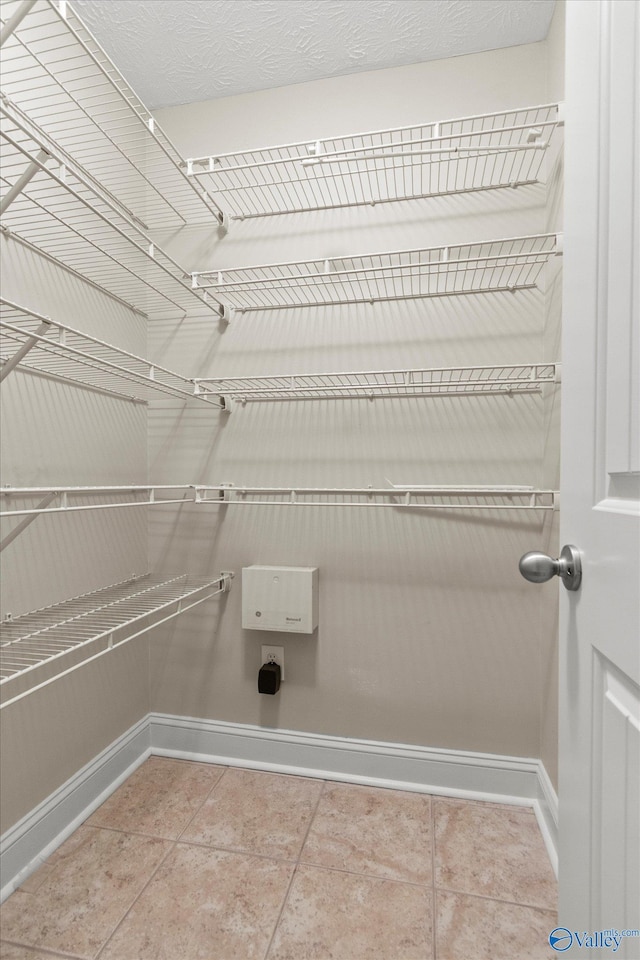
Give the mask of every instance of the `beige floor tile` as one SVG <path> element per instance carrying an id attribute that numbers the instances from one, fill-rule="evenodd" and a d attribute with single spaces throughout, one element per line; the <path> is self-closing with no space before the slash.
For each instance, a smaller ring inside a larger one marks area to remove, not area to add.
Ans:
<path id="1" fill-rule="evenodd" d="M 97 829 L 83 825 L 55 852 L 45 866 L 54 866 L 35 893 L 15 892 L 0 908 L 0 928 L 5 939 L 40 948 L 47 948 L 86 957 L 94 957 L 141 890 L 170 846 L 167 841 Z"/>
<path id="2" fill-rule="evenodd" d="M 275 927 L 293 870 L 294 864 L 179 843 L 174 849 L 118 929 L 101 955 L 100 960 L 262 960 Z"/>
<path id="3" fill-rule="evenodd" d="M 300 864 L 297 869 L 286 904 L 268 955 L 268 960 L 384 960 L 428 960 L 432 955 L 431 890 L 422 886 L 344 873 Z"/>
<path id="4" fill-rule="evenodd" d="M 122 830 L 126 832 L 137 832 L 169 839 L 176 839 L 203 802 L 211 789 L 224 772 L 225 767 L 154 757 L 150 757 L 98 808 L 87 822 L 92 825 Z"/>
<path id="5" fill-rule="evenodd" d="M 436 891 L 437 960 L 549 960 L 559 955 L 549 946 L 548 937 L 556 925 L 556 912 L 442 891 Z"/>
<path id="6" fill-rule="evenodd" d="M 322 789 L 322 781 L 230 768 L 226 772 L 181 838 L 213 846 L 276 857 L 297 858 L 310 823 Z"/>
<path id="7" fill-rule="evenodd" d="M 302 852 L 301 860 L 307 863 L 392 879 L 431 884 L 432 879 L 430 797 L 414 793 L 333 783 L 327 783 Z"/>
<path id="8" fill-rule="evenodd" d="M 557 887 L 555 877 L 534 814 L 526 808 L 505 805 L 501 806 L 457 800 L 435 799 L 435 886 L 462 893 L 479 895 L 554 910 L 557 905 Z"/>

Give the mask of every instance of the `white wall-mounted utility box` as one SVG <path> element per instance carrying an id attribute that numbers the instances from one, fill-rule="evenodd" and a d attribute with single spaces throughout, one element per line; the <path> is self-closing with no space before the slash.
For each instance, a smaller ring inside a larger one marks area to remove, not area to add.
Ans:
<path id="1" fill-rule="evenodd" d="M 247 629 L 312 634 L 318 624 L 318 567 L 298 567 L 253 565 L 242 569 L 242 628 Z"/>

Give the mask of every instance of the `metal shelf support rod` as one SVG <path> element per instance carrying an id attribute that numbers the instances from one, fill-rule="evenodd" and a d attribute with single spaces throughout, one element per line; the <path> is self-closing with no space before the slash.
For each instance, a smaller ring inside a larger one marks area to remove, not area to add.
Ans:
<path id="1" fill-rule="evenodd" d="M 12 17 L 5 23 L 0 32 L 0 48 L 13 33 L 34 5 L 37 0 L 23 0 L 23 2 Z"/>
<path id="2" fill-rule="evenodd" d="M 45 512 L 49 504 L 58 496 L 57 492 L 51 492 L 38 504 L 37 511 L 27 516 L 11 531 L 4 537 L 0 543 L 0 553 L 27 528 L 37 517 L 41 512 Z"/>
<path id="3" fill-rule="evenodd" d="M 45 335 L 51 325 L 51 321 L 44 317 L 42 322 L 38 328 L 15 353 L 12 357 L 5 362 L 0 370 L 0 382 L 16 367 L 36 344 L 42 340 L 46 340 Z"/>
<path id="4" fill-rule="evenodd" d="M 18 179 L 10 188 L 0 202 L 0 215 L 3 215 L 13 201 L 24 189 L 30 181 L 39 170 L 46 169 L 45 165 L 46 160 L 50 158 L 50 154 L 43 148 L 41 148 L 35 159 L 30 162 L 22 174 Z"/>

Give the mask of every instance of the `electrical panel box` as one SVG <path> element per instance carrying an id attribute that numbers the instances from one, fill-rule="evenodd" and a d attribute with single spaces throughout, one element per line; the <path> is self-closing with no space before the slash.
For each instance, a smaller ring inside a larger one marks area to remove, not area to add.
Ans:
<path id="1" fill-rule="evenodd" d="M 318 625 L 318 567 L 298 567 L 253 565 L 242 569 L 242 627 L 246 629 L 311 634 Z"/>

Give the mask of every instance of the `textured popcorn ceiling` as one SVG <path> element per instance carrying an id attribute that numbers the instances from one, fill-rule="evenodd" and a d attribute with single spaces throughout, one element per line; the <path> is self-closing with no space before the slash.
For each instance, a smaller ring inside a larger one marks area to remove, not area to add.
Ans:
<path id="1" fill-rule="evenodd" d="M 74 0 L 73 5 L 144 103 L 153 108 L 221 97 L 311 80 L 460 55 L 542 40 L 546 37 L 556 0 Z"/>

